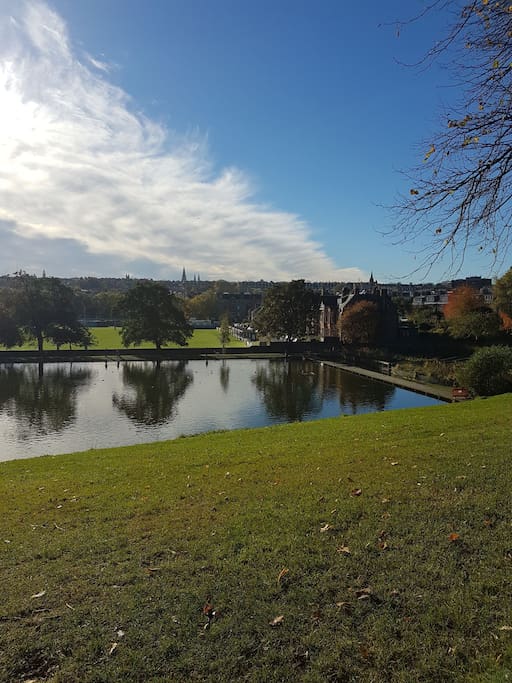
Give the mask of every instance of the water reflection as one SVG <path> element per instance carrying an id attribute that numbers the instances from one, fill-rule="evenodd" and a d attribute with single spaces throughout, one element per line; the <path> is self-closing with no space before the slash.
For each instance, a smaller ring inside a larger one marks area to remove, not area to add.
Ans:
<path id="1" fill-rule="evenodd" d="M 220 383 L 224 393 L 227 393 L 229 387 L 230 369 L 225 360 L 223 360 L 220 366 L 219 371 L 219 375 Z"/>
<path id="2" fill-rule="evenodd" d="M 0 412 L 14 419 L 19 438 L 24 440 L 30 439 L 35 432 L 44 435 L 61 431 L 76 420 L 78 390 L 86 386 L 90 382 L 91 370 L 81 367 L 76 369 L 72 367 L 33 365 L 24 366 L 0 366 Z"/>
<path id="3" fill-rule="evenodd" d="M 338 398 L 342 413 L 356 414 L 365 411 L 380 411 L 385 409 L 391 401 L 396 391 L 396 387 L 382 382 L 370 381 L 365 378 L 345 372 L 340 372 L 337 368 L 323 364 L 320 368 L 319 382 L 321 394 L 324 400 Z"/>
<path id="4" fill-rule="evenodd" d="M 302 421 L 306 415 L 316 415 L 322 410 L 322 399 L 317 388 L 317 374 L 311 363 L 288 362 L 275 362 L 258 368 L 253 379 L 254 384 L 261 393 L 265 407 L 270 416 L 286 419 L 290 421 Z"/>
<path id="5" fill-rule="evenodd" d="M 178 403 L 193 380 L 193 373 L 187 369 L 187 361 L 181 361 L 174 364 L 127 364 L 122 367 L 122 378 L 124 385 L 129 391 L 123 394 L 113 393 L 112 400 L 114 406 L 139 425 L 157 425 L 166 422 L 172 415 Z"/>
<path id="6" fill-rule="evenodd" d="M 363 378 L 347 373 L 343 373 L 342 381 L 339 392 L 339 400 L 342 412 L 349 412 L 354 415 L 361 412 L 362 408 L 379 411 L 384 410 L 392 398 L 396 390 L 395 386 L 379 382 L 371 382 Z"/>

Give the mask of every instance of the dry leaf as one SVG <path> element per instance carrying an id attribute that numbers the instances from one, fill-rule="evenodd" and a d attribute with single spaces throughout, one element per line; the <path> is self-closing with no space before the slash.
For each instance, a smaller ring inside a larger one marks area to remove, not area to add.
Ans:
<path id="1" fill-rule="evenodd" d="M 460 539 L 460 535 L 459 534 L 454 532 L 455 533 L 451 533 L 448 537 L 448 540 L 452 543 L 457 541 Z"/>
<path id="2" fill-rule="evenodd" d="M 324 533 L 332 529 L 332 526 L 330 524 L 326 523 L 320 528 L 320 532 L 323 533 Z"/>
<path id="3" fill-rule="evenodd" d="M 284 619 L 284 615 L 279 615 L 277 616 L 268 623 L 273 627 L 274 627 L 281 624 L 282 623 Z"/>
<path id="4" fill-rule="evenodd" d="M 342 609 L 351 609 L 352 605 L 348 602 L 344 601 L 339 601 L 341 602 L 336 602 L 336 607 Z"/>
<path id="5" fill-rule="evenodd" d="M 215 611 L 213 605 L 209 602 L 207 602 L 203 607 L 202 611 L 205 616 L 209 619 L 212 619 L 215 615 Z"/>
<path id="6" fill-rule="evenodd" d="M 383 504 L 386 503 L 390 502 L 390 499 L 388 498 L 383 498 L 381 501 Z"/>
<path id="7" fill-rule="evenodd" d="M 39 598 L 43 597 L 46 593 L 46 591 L 44 590 L 41 591 L 35 594 L 31 595 L 31 599 Z"/>
<path id="8" fill-rule="evenodd" d="M 359 648 L 361 656 L 365 659 L 368 659 L 370 656 L 370 652 L 367 646 L 365 645 L 360 645 L 360 648 Z"/>
<path id="9" fill-rule="evenodd" d="M 395 461 L 390 463 L 392 464 L 390 465 L 395 466 L 399 464 L 399 462 L 397 461 Z"/>
<path id="10" fill-rule="evenodd" d="M 279 573 L 277 579 L 277 584 L 280 585 L 280 583 L 284 576 L 285 576 L 289 573 L 289 569 L 287 568 L 283 568 Z"/>
<path id="11" fill-rule="evenodd" d="M 361 495 L 362 493 L 362 489 L 358 488 L 354 488 L 350 493 L 351 496 L 356 497 Z"/>
<path id="12" fill-rule="evenodd" d="M 384 541 L 380 542 L 379 542 L 378 546 L 380 550 L 384 550 L 389 549 L 389 548 L 388 544 Z"/>
<path id="13" fill-rule="evenodd" d="M 348 546 L 341 546 L 337 548 L 337 552 L 339 553 L 348 554 L 346 555 L 351 554 L 351 552 Z"/>
<path id="14" fill-rule="evenodd" d="M 117 642 L 113 642 L 108 652 L 109 656 L 112 655 L 118 646 L 118 644 Z"/>
<path id="15" fill-rule="evenodd" d="M 355 594 L 358 600 L 365 600 L 369 599 L 372 593 L 372 591 L 371 587 L 367 587 L 360 589 L 356 589 Z"/>
<path id="16" fill-rule="evenodd" d="M 506 625 L 503 626 L 498 629 L 501 631 L 512 631 L 512 626 Z"/>

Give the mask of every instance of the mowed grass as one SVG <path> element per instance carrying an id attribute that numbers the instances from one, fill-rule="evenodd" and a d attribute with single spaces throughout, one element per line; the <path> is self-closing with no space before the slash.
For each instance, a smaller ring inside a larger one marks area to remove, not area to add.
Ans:
<path id="1" fill-rule="evenodd" d="M 96 342 L 93 348 L 100 349 L 123 349 L 120 333 L 121 328 L 111 327 L 91 327 L 90 329 L 95 338 Z M 192 337 L 188 342 L 188 347 L 195 348 L 221 348 L 218 331 L 214 329 L 195 329 Z M 37 343 L 34 341 L 25 343 L 22 347 L 15 347 L 11 350 L 33 350 L 37 349 Z M 245 343 L 234 338 L 233 337 L 226 347 L 240 347 L 245 346 Z M 154 348 L 154 344 L 146 342 L 139 344 L 137 348 Z M 43 349 L 54 350 L 56 346 L 46 341 Z M 180 348 L 177 344 L 170 344 L 165 348 Z M 72 345 L 72 348 L 80 349 L 84 347 Z M 61 347 L 64 348 L 69 348 L 68 344 Z M 0 350 L 6 348 L 0 346 Z"/>
<path id="2" fill-rule="evenodd" d="M 0 465 L 0 575 L 2 590 L 0 613 L 0 680 L 92 683 L 192 681 L 436 681 L 506 681 L 512 678 L 512 567 L 511 440 L 512 394 L 487 400 L 184 438 L 169 442 L 4 463 Z M 207 603 L 217 613 L 209 625 Z"/>

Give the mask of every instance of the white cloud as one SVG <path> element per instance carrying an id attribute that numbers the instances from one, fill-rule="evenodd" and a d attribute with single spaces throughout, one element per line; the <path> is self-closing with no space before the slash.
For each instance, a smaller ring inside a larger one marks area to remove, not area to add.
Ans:
<path id="1" fill-rule="evenodd" d="M 141 276 L 174 277 L 184 265 L 189 273 L 200 272 L 202 279 L 292 278 L 358 280 L 366 275 L 356 268 L 338 268 L 311 237 L 310 229 L 299 217 L 255 203 L 248 178 L 237 168 L 228 168 L 215 175 L 203 140 L 182 138 L 135 111 L 127 94 L 107 81 L 108 66 L 88 55 L 81 62 L 74 53 L 64 21 L 44 3 L 15 0 L 8 2 L 10 15 L 0 6 L 0 234 L 4 246 L 0 260 L 0 273 L 22 267 L 19 250 L 9 252 L 9 245 L 22 244 L 26 263 L 37 263 L 46 269 L 54 248 L 67 256 L 54 274 L 66 275 L 83 263 L 90 274 L 97 255 L 96 274 L 120 275 L 128 271 Z M 46 244 L 46 258 L 40 245 Z"/>

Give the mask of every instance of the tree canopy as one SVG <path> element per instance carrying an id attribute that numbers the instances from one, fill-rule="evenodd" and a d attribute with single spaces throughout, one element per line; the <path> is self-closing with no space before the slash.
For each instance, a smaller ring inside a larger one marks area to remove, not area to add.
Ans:
<path id="1" fill-rule="evenodd" d="M 512 268 L 510 268 L 503 276 L 496 281 L 493 292 L 495 305 L 499 312 L 503 313 L 509 317 L 512 317 Z"/>
<path id="2" fill-rule="evenodd" d="M 448 323 L 448 327 L 451 335 L 456 338 L 472 338 L 477 340 L 483 337 L 494 337 L 499 333 L 501 322 L 500 318 L 496 312 L 485 304 L 481 296 L 472 288 L 468 286 L 460 286 L 450 293 L 448 302 L 444 308 L 444 315 Z"/>
<path id="3" fill-rule="evenodd" d="M 452 268 L 459 266 L 469 252 L 481 251 L 490 255 L 494 260 L 504 255 L 512 240 L 512 96 L 512 4 L 499 0 L 433 0 L 422 15 L 433 10 L 453 10 L 455 19 L 445 36 L 441 38 L 421 61 L 422 66 L 442 56 L 447 58 L 446 68 L 450 71 L 460 94 L 459 100 L 442 118 L 439 132 L 426 141 L 421 163 L 408 174 L 410 180 L 409 193 L 398 202 L 398 223 L 393 232 L 398 242 L 414 242 L 421 256 L 420 268 L 431 265 L 445 255 L 450 255 Z"/>
<path id="4" fill-rule="evenodd" d="M 262 306 L 257 314 L 255 322 L 259 331 L 264 335 L 290 340 L 303 338 L 309 334 L 314 333 L 318 312 L 313 292 L 306 287 L 304 280 L 296 280 L 288 283 L 279 283 L 272 286 L 266 293 Z"/>
<path id="5" fill-rule="evenodd" d="M 380 320 L 380 315 L 378 307 L 376 303 L 369 301 L 359 301 L 348 308 L 339 319 L 339 324 L 340 336 L 343 343 L 350 344 L 371 344 L 376 341 L 377 333 Z"/>
<path id="6" fill-rule="evenodd" d="M 56 278 L 50 277 L 38 278 L 34 276 L 22 273 L 17 277 L 13 294 L 13 302 L 12 306 L 15 321 L 25 336 L 36 339 L 39 351 L 43 350 L 44 339 L 58 340 L 59 344 L 66 343 L 92 343 L 91 335 L 87 329 L 82 326 L 78 320 L 75 304 L 75 295 L 72 289 Z"/>
<path id="7" fill-rule="evenodd" d="M 136 345 L 144 341 L 154 343 L 157 349 L 168 343 L 175 343 L 181 346 L 186 345 L 193 332 L 179 303 L 164 285 L 152 281 L 138 282 L 130 291 L 125 294 L 119 306 L 122 321 L 121 338 L 125 346 Z"/>

